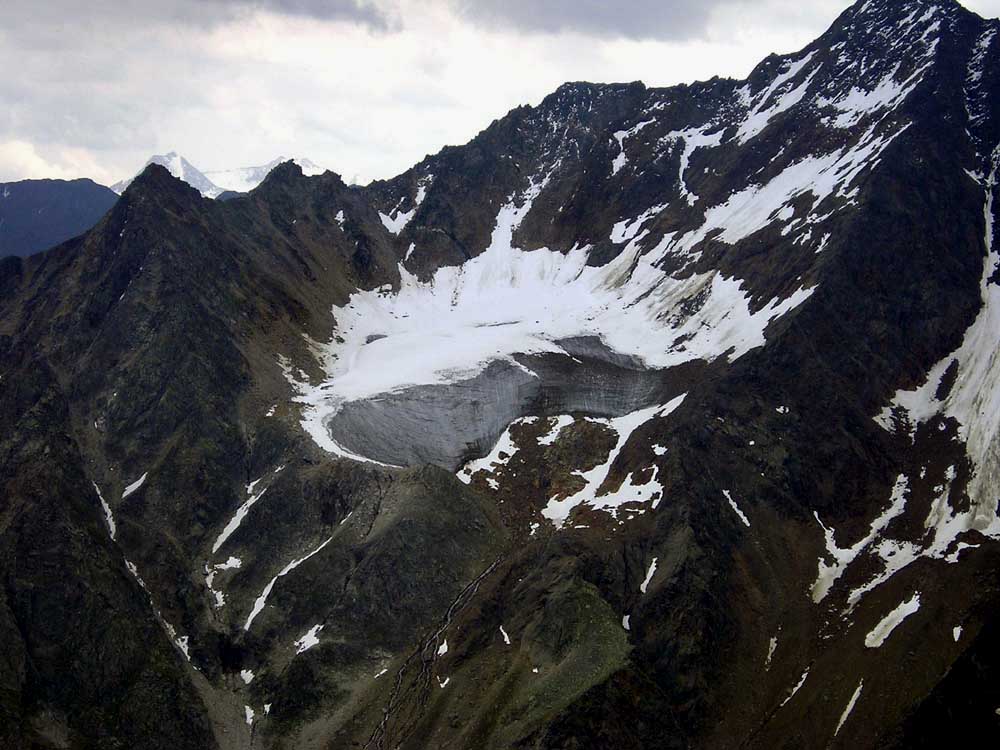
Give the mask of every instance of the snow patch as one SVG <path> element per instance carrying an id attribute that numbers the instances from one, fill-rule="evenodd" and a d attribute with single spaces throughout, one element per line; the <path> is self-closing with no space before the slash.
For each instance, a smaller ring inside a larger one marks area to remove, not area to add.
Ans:
<path id="1" fill-rule="evenodd" d="M 658 562 L 658 558 L 654 557 L 648 569 L 645 577 L 640 586 L 641 593 L 645 594 L 652 579 L 655 574 Z"/>
<path id="2" fill-rule="evenodd" d="M 250 510 L 264 495 L 268 491 L 265 487 L 260 493 L 253 495 L 241 505 L 219 535 L 213 545 L 212 550 L 213 556 L 225 542 L 239 527 Z M 247 489 L 251 488 L 257 482 L 253 482 Z"/>
<path id="3" fill-rule="evenodd" d="M 248 631 L 253 621 L 264 608 L 266 601 L 278 579 L 288 574 L 296 568 L 318 553 L 333 540 L 333 535 L 315 549 L 303 557 L 292 561 L 281 570 L 267 585 L 255 602 L 253 607 L 244 625 L 244 631 Z"/>
<path id="4" fill-rule="evenodd" d="M 838 724 L 833 735 L 837 736 L 853 710 L 861 694 L 863 687 L 863 679 L 854 692 L 839 720 Z"/>
<path id="5" fill-rule="evenodd" d="M 784 706 L 794 697 L 804 684 L 809 674 L 809 669 L 806 669 L 798 682 L 780 705 L 780 708 Z"/>
<path id="6" fill-rule="evenodd" d="M 219 571 L 238 569 L 242 566 L 241 559 L 230 556 L 226 562 L 212 566 L 207 562 L 205 566 L 206 578 L 205 576 L 206 585 L 215 600 L 215 609 L 223 607 L 225 603 L 225 598 L 224 593 L 215 589 L 214 586 L 215 577 Z"/>
<path id="7" fill-rule="evenodd" d="M 733 510 L 738 516 L 743 524 L 748 528 L 751 526 L 749 519 L 738 506 L 736 502 L 732 497 L 730 491 L 726 490 L 722 490 L 723 494 Z"/>
<path id="8" fill-rule="evenodd" d="M 296 654 L 301 654 L 319 644 L 318 634 L 323 630 L 324 624 L 317 624 L 295 641 L 296 650 Z"/>
<path id="9" fill-rule="evenodd" d="M 997 171 L 1000 164 L 1000 146 L 994 151 L 992 172 L 983 183 L 986 195 L 984 209 L 986 257 L 980 282 L 982 306 L 976 319 L 966 332 L 960 348 L 931 368 L 924 385 L 910 391 L 899 390 L 875 420 L 886 429 L 892 429 L 894 415 L 902 414 L 912 426 L 926 422 L 938 415 L 956 420 L 960 437 L 966 444 L 968 455 L 975 469 L 967 490 L 972 502 L 971 510 L 941 519 L 939 528 L 953 539 L 962 532 L 973 529 L 991 538 L 1000 539 L 1000 519 L 997 514 L 1000 501 L 995 490 L 1000 484 L 1000 337 L 1000 285 L 990 284 L 989 280 L 1000 266 L 1000 253 L 994 246 L 994 190 L 997 184 Z M 953 362 L 958 362 L 958 376 L 944 401 L 937 398 L 938 385 Z"/>
<path id="10" fill-rule="evenodd" d="M 404 212 L 400 210 L 398 205 L 390 214 L 386 214 L 379 212 L 379 216 L 383 224 L 390 233 L 397 235 L 407 226 L 426 197 L 427 190 L 433 179 L 433 175 L 428 175 L 419 182 L 416 196 L 413 201 L 413 206 L 410 211 Z M 405 199 L 400 200 L 401 205 Z"/>
<path id="11" fill-rule="evenodd" d="M 538 445 L 543 446 L 549 446 L 555 443 L 564 428 L 569 426 L 575 422 L 575 418 L 568 415 L 562 415 L 557 417 L 554 425 L 550 427 L 549 431 L 544 435 L 539 437 L 537 441 Z"/>
<path id="12" fill-rule="evenodd" d="M 652 419 L 666 417 L 684 403 L 685 393 L 663 406 L 655 406 L 637 411 L 619 418 L 605 419 L 592 419 L 591 421 L 607 426 L 617 434 L 617 441 L 604 463 L 586 472 L 577 471 L 576 475 L 584 480 L 584 487 L 574 494 L 564 498 L 557 496 L 550 499 L 542 514 L 559 528 L 563 527 L 573 509 L 580 505 L 586 505 L 596 510 L 602 510 L 616 516 L 618 507 L 628 502 L 649 502 L 657 492 L 662 496 L 663 488 L 655 481 L 659 469 L 654 466 L 654 478 L 644 486 L 632 485 L 632 474 L 628 475 L 617 490 L 606 487 L 607 479 L 616 460 L 634 432 Z"/>
<path id="13" fill-rule="evenodd" d="M 625 150 L 625 140 L 635 135 L 647 126 L 656 122 L 655 119 L 645 121 L 641 122 L 629 129 L 615 132 L 613 136 L 619 147 L 619 153 L 614 160 L 612 164 L 612 175 L 616 175 L 627 163 L 627 158 Z"/>
<path id="14" fill-rule="evenodd" d="M 814 50 L 800 60 L 787 62 L 784 66 L 784 70 L 776 76 L 769 86 L 759 95 L 736 133 L 736 140 L 742 145 L 763 131 L 774 117 L 786 111 L 803 99 L 822 64 L 814 69 L 801 84 L 779 94 L 777 93 L 796 77 L 812 60 L 816 53 Z M 750 99 L 748 86 L 739 92 L 745 101 Z"/>
<path id="15" fill-rule="evenodd" d="M 917 592 L 908 600 L 901 603 L 892 611 L 885 616 L 865 638 L 865 645 L 869 648 L 880 648 L 891 634 L 905 619 L 919 610 L 920 604 L 920 596 Z"/>
<path id="16" fill-rule="evenodd" d="M 457 474 L 458 478 L 466 484 L 470 484 L 475 475 L 482 471 L 488 474 L 493 474 L 502 467 L 506 466 L 509 460 L 519 451 L 511 435 L 512 428 L 529 423 L 530 417 L 516 420 L 510 424 L 500 437 L 488 455 L 480 459 L 473 460 L 465 465 Z M 487 479 L 487 481 L 494 490 L 499 488 L 495 480 Z"/>
<path id="17" fill-rule="evenodd" d="M 717 133 L 710 135 L 706 133 L 714 126 L 707 125 L 700 128 L 691 128 L 679 131 L 674 131 L 661 138 L 661 143 L 670 141 L 683 143 L 683 149 L 681 153 L 678 177 L 678 186 L 681 194 L 692 207 L 697 203 L 699 196 L 689 189 L 685 177 L 692 155 L 700 148 L 713 148 L 720 145 L 725 131 L 720 129 Z"/>
<path id="18" fill-rule="evenodd" d="M 905 475 L 899 475 L 893 488 L 889 505 L 870 525 L 868 535 L 849 548 L 839 548 L 836 543 L 834 529 L 826 527 L 820 519 L 818 513 L 813 514 L 823 530 L 826 543 L 827 557 L 833 559 L 832 563 L 823 558 L 819 559 L 817 578 L 811 589 L 813 601 L 818 604 L 823 600 L 846 569 L 858 556 L 861 552 L 875 541 L 893 519 L 899 516 L 905 508 L 905 496 L 908 489 L 908 482 Z"/>
<path id="19" fill-rule="evenodd" d="M 105 518 L 109 533 L 110 538 L 114 541 L 116 537 L 116 523 L 111 508 L 105 500 L 96 482 L 92 482 L 93 485 L 105 514 Z"/>
<path id="20" fill-rule="evenodd" d="M 130 484 L 125 488 L 121 499 L 124 500 L 142 487 L 148 475 L 148 472 L 142 474 L 142 476 L 134 482 Z"/>

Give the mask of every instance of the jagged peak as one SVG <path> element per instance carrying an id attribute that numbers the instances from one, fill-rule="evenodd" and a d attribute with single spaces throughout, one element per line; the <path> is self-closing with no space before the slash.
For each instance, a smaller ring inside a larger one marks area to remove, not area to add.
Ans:
<path id="1" fill-rule="evenodd" d="M 125 199 L 151 194 L 171 195 L 202 198 L 200 192 L 183 180 L 173 175 L 170 170 L 158 163 L 151 162 L 132 180 L 121 196 Z"/>
<path id="2" fill-rule="evenodd" d="M 287 160 L 279 163 L 271 169 L 262 184 L 277 181 L 284 181 L 305 177 L 302 169 L 294 160 Z"/>
<path id="3" fill-rule="evenodd" d="M 956 0 L 859 0 L 847 11 L 855 18 L 869 17 L 885 19 L 886 17 L 898 19 L 903 19 L 918 10 L 930 11 L 933 7 L 949 13 L 959 11 L 968 11 Z"/>
<path id="4" fill-rule="evenodd" d="M 253 194 L 264 195 L 283 189 L 305 185 L 312 180 L 330 180 L 340 186 L 344 186 L 342 176 L 330 170 L 326 170 L 320 175 L 308 175 L 298 162 L 289 158 L 276 165 L 267 175 L 258 186 L 251 191 Z"/>
<path id="5" fill-rule="evenodd" d="M 946 18 L 954 19 L 962 14 L 975 15 L 955 0 L 860 0 L 841 15 L 831 28 L 832 33 L 846 28 L 873 36 L 887 38 L 897 34 L 906 34 L 918 27 L 922 28 Z"/>

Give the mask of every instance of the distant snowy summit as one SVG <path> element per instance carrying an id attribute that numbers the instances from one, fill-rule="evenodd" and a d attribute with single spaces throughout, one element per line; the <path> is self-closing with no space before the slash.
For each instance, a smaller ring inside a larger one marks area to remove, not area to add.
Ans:
<path id="1" fill-rule="evenodd" d="M 205 197 L 215 198 L 226 189 L 215 184 L 204 174 L 184 158 L 175 152 L 170 152 L 163 155 L 155 155 L 148 159 L 143 169 L 151 164 L 157 164 L 163 166 L 175 177 L 186 182 L 201 192 Z M 112 190 L 120 195 L 125 191 L 134 179 L 134 177 L 119 182 L 111 186 Z"/>
<path id="2" fill-rule="evenodd" d="M 262 166 L 243 167 L 234 169 L 207 171 L 203 175 L 221 189 L 237 192 L 248 192 L 257 187 L 276 166 L 289 160 L 285 157 L 280 156 Z M 306 176 L 313 176 L 322 174 L 325 170 L 308 159 L 296 157 L 293 161 L 300 167 Z"/>
<path id="3" fill-rule="evenodd" d="M 222 170 L 202 171 L 174 151 L 163 155 L 154 155 L 143 165 L 156 164 L 163 166 L 174 176 L 188 183 L 206 197 L 215 198 L 226 191 L 241 192 L 248 192 L 258 186 L 276 166 L 288 160 L 284 157 L 279 157 L 263 165 Z M 322 174 L 325 170 L 306 158 L 292 159 L 302 170 L 305 175 L 310 176 Z M 112 190 L 120 195 L 131 183 L 134 177 L 119 182 L 111 186 Z"/>

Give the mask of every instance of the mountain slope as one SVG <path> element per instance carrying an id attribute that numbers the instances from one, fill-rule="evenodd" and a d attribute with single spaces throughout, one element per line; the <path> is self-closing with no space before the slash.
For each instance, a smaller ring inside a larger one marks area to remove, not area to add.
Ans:
<path id="1" fill-rule="evenodd" d="M 39 256 L 0 262 L 0 413 L 7 415 L 2 470 L 4 582 L 5 739 L 15 746 L 162 745 L 197 747 L 912 747 L 941 731 L 941 716 L 963 715 L 947 738 L 962 745 L 994 729 L 998 530 L 997 481 L 994 203 L 999 138 L 997 28 L 951 2 L 867 0 L 846 11 L 819 40 L 793 55 L 767 58 L 747 79 L 668 88 L 568 83 L 535 108 L 517 108 L 464 146 L 446 148 L 393 180 L 349 188 L 333 173 L 307 178 L 295 164 L 280 164 L 253 193 L 218 204 L 150 165 L 90 234 Z M 51 614 L 94 610 L 66 589 L 66 568 L 126 616 L 113 691 L 79 692 L 101 665 L 104 622 L 82 620 L 68 649 L 80 658 L 52 660 L 66 633 L 45 628 Z M 78 544 L 44 537 L 53 516 Z M 31 593 L 52 588 L 43 607 Z"/>
<path id="2" fill-rule="evenodd" d="M 0 184 L 0 256 L 26 256 L 52 247 L 89 230 L 113 205 L 118 198 L 111 190 L 86 179 L 69 181 L 55 180 L 31 180 Z"/>

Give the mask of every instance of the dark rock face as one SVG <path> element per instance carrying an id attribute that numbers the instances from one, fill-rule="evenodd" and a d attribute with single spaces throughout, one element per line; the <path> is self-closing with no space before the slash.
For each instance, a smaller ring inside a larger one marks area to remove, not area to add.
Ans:
<path id="1" fill-rule="evenodd" d="M 0 744 L 12 747 L 246 748 L 913 747 L 987 732 L 995 723 L 998 541 L 996 467 L 996 252 L 991 235 L 1000 151 L 1000 28 L 950 2 L 869 0 L 846 11 L 824 36 L 797 54 L 766 59 L 745 82 L 724 80 L 660 90 L 630 85 L 565 84 L 536 108 L 517 108 L 464 146 L 448 148 L 391 181 L 349 188 L 333 173 L 307 179 L 293 163 L 278 166 L 254 192 L 217 203 L 151 165 L 91 231 L 44 254 L 0 262 Z M 359 344 L 382 346 L 422 331 L 393 319 L 404 293 L 431 306 L 433 326 L 456 305 L 462 281 L 480 294 L 484 324 L 542 325 L 545 306 L 559 302 L 547 348 L 498 352 L 422 382 L 394 382 L 381 363 L 349 362 L 349 306 L 366 299 Z M 360 367 L 391 385 L 313 416 Z M 492 311 L 491 286 L 525 282 L 524 309 Z M 365 456 L 400 469 L 341 457 L 333 448 Z"/>
<path id="2" fill-rule="evenodd" d="M 91 229 L 119 198 L 114 192 L 87 179 L 69 180 L 29 180 L 0 184 L 0 258 L 8 256 L 24 257 L 53 247 Z"/>

